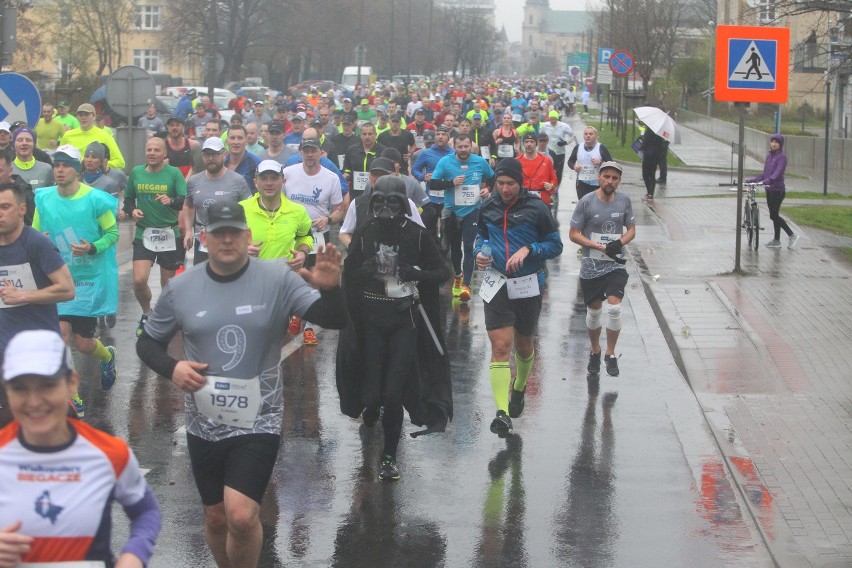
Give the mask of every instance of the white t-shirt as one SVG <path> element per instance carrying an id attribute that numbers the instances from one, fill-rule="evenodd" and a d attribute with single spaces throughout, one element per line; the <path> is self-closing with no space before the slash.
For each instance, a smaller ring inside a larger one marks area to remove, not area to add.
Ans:
<path id="1" fill-rule="evenodd" d="M 357 218 L 356 207 L 353 205 L 348 208 L 346 215 L 340 228 L 340 233 L 353 234 L 356 226 Z M 411 215 L 407 215 L 405 216 L 425 229 L 425 225 L 420 214 L 417 209 L 417 205 L 409 198 L 409 203 L 412 213 Z"/>
<path id="2" fill-rule="evenodd" d="M 337 205 L 343 202 L 339 177 L 323 166 L 315 176 L 310 176 L 305 172 L 303 164 L 295 164 L 283 169 L 283 175 L 285 182 L 284 191 L 288 199 L 305 207 L 309 216 L 313 220 L 329 214 L 333 206 Z"/>

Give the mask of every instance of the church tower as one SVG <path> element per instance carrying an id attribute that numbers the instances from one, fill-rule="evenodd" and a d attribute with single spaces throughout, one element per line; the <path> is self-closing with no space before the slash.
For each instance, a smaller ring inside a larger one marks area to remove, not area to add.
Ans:
<path id="1" fill-rule="evenodd" d="M 549 9 L 549 0 L 526 0 L 524 8 L 524 19 L 522 25 L 522 47 L 521 51 L 524 58 L 528 61 L 534 57 L 535 53 L 541 49 L 540 40 L 539 36 L 542 28 L 544 18 L 546 18 Z"/>

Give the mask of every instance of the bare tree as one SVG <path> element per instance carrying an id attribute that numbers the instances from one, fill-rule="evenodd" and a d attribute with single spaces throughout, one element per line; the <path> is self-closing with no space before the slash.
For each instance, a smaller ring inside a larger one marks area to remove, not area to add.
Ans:
<path id="1" fill-rule="evenodd" d="M 132 28 L 136 15 L 136 0 L 56 0 L 56 8 L 59 15 L 59 25 L 55 32 L 55 44 L 60 47 L 60 55 L 64 60 L 68 49 L 79 49 L 71 46 L 84 46 L 89 57 L 95 57 L 95 76 L 111 73 L 122 61 L 122 38 L 124 31 Z"/>

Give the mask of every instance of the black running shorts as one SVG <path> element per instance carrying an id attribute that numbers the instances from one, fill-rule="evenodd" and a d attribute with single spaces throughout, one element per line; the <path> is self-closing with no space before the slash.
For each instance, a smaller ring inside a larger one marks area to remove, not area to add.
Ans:
<path id="1" fill-rule="evenodd" d="M 66 315 L 60 315 L 58 320 L 68 322 L 73 333 L 83 338 L 90 339 L 94 338 L 97 327 L 97 318 L 93 317 Z"/>
<path id="2" fill-rule="evenodd" d="M 155 252 L 147 249 L 141 239 L 134 239 L 133 244 L 133 261 L 144 260 L 155 262 L 162 268 L 166 270 L 176 270 L 184 264 L 185 251 L 182 243 L 179 238 L 175 251 Z"/>
<path id="3" fill-rule="evenodd" d="M 584 298 L 584 302 L 587 306 L 599 300 L 604 300 L 611 296 L 615 296 L 623 299 L 629 275 L 626 270 L 618 269 L 599 277 L 590 279 L 580 279 L 581 288 Z"/>
<path id="4" fill-rule="evenodd" d="M 188 448 L 194 477 L 203 505 L 209 506 L 224 502 L 224 486 L 238 491 L 260 504 L 266 489 L 277 459 L 281 436 L 273 434 L 246 434 L 218 441 L 209 441 L 187 433 Z"/>
<path id="5" fill-rule="evenodd" d="M 513 299 L 508 299 L 507 285 L 503 285 L 490 302 L 484 304 L 486 330 L 492 330 L 507 327 L 514 327 L 519 334 L 526 337 L 530 337 L 536 334 L 538 322 L 542 304 L 542 294 L 529 298 Z"/>

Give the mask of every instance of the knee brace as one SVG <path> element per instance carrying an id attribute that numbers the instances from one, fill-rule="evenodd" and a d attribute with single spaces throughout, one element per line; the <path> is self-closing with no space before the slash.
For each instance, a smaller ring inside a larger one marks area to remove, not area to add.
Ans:
<path id="1" fill-rule="evenodd" d="M 608 307 L 608 321 L 606 326 L 608 330 L 617 331 L 621 329 L 621 313 L 622 309 L 621 304 L 610 304 Z"/>
<path id="2" fill-rule="evenodd" d="M 601 328 L 601 314 L 603 310 L 602 307 L 597 309 L 592 309 L 591 307 L 587 307 L 586 322 L 587 328 L 593 330 Z"/>

